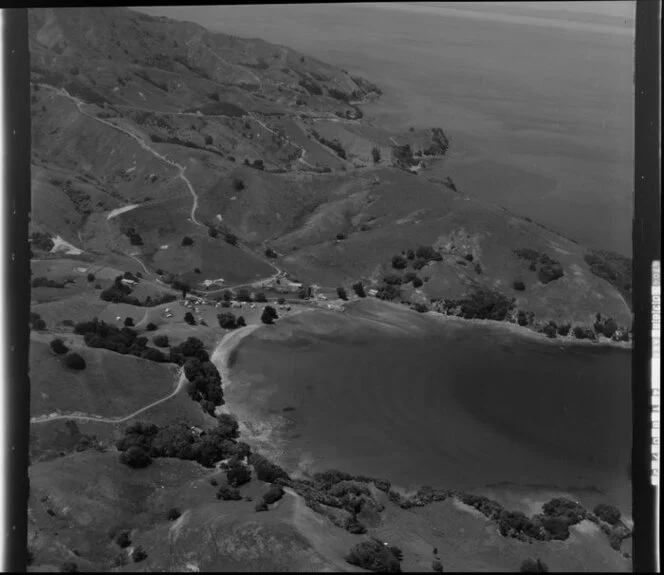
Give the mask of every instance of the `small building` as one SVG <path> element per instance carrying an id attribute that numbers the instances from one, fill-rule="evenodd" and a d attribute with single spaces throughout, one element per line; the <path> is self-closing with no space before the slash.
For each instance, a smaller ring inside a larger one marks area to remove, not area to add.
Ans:
<path id="1" fill-rule="evenodd" d="M 121 283 L 125 285 L 132 286 L 136 285 L 137 282 L 133 280 L 125 278 L 123 278 L 122 280 L 121 278 Z"/>
<path id="2" fill-rule="evenodd" d="M 374 297 L 377 295 L 378 291 L 375 289 L 371 289 L 367 291 L 367 293 L 368 295 Z"/>

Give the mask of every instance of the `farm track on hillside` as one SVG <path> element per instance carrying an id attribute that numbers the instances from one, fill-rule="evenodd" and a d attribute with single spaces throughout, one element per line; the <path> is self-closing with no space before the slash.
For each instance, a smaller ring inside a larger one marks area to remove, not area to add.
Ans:
<path id="1" fill-rule="evenodd" d="M 84 111 L 82 108 L 86 103 L 70 94 L 65 90 L 54 87 L 47 84 L 39 84 L 43 87 L 50 89 L 74 102 L 79 112 L 84 116 L 123 133 L 138 142 L 141 147 L 162 161 L 178 169 L 178 177 L 183 180 L 193 198 L 193 202 L 190 214 L 190 220 L 199 227 L 206 228 L 206 226 L 197 220 L 195 214 L 198 207 L 199 198 L 192 184 L 184 174 L 186 167 L 179 164 L 163 155 L 147 144 L 143 138 L 131 131 L 123 128 L 113 123 L 94 116 Z M 277 266 L 263 258 L 261 259 L 276 271 L 275 275 L 268 278 L 264 278 L 240 285 L 250 285 L 259 281 L 269 281 L 279 276 L 283 272 Z M 152 274 L 141 260 L 135 256 L 130 256 L 141 265 L 146 272 Z M 255 255 L 248 247 L 239 247 Z M 274 132 L 262 124 L 259 120 L 255 120 L 272 133 Z M 158 279 L 159 283 L 165 284 Z"/>
<path id="2" fill-rule="evenodd" d="M 34 417 L 30 419 L 30 424 L 45 423 L 60 420 L 69 420 L 90 421 L 102 423 L 108 423 L 115 424 L 124 422 L 176 396 L 184 387 L 188 380 L 186 379 L 183 368 L 181 368 L 178 383 L 174 391 L 168 395 L 141 408 L 128 415 L 121 417 L 104 417 L 95 415 L 83 414 L 60 414 L 51 416 L 47 415 Z"/>

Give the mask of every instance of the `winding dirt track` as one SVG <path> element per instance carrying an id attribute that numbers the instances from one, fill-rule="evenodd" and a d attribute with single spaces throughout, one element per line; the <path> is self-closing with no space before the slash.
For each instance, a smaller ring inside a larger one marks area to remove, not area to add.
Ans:
<path id="1" fill-rule="evenodd" d="M 170 394 L 147 405 L 125 416 L 111 417 L 106 417 L 90 414 L 76 413 L 38 416 L 31 418 L 30 423 L 35 424 L 44 423 L 59 420 L 73 420 L 115 424 L 127 421 L 146 411 L 163 403 L 176 396 L 184 387 L 188 381 L 184 373 L 184 369 L 180 368 L 178 382 L 175 388 Z M 226 333 L 216 347 L 211 357 L 211 361 L 216 365 L 222 377 L 223 385 L 228 385 L 229 381 L 228 360 L 233 349 L 239 344 L 242 339 L 261 326 L 257 324 L 252 324 L 236 330 Z"/>

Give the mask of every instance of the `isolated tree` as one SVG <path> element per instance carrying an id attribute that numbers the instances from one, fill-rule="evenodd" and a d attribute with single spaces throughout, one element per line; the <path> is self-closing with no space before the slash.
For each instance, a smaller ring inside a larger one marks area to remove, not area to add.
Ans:
<path id="1" fill-rule="evenodd" d="M 278 317 L 276 310 L 271 306 L 265 306 L 265 307 L 261 316 L 261 321 L 266 324 L 272 324 Z"/>
<path id="2" fill-rule="evenodd" d="M 59 354 L 57 355 L 62 355 L 68 352 L 69 348 L 65 345 L 62 339 L 56 338 L 50 342 L 50 346 L 54 353 Z"/>
<path id="3" fill-rule="evenodd" d="M 233 188 L 237 191 L 242 191 L 245 187 L 245 185 L 242 179 L 238 178 L 234 178 L 233 181 Z"/>
<path id="4" fill-rule="evenodd" d="M 246 326 L 246 322 L 243 316 L 238 316 L 236 323 L 237 327 L 242 327 Z"/>
<path id="5" fill-rule="evenodd" d="M 194 241 L 191 237 L 187 236 L 184 236 L 182 240 L 182 246 L 188 246 L 193 245 Z"/>
<path id="6" fill-rule="evenodd" d="M 149 331 L 155 331 L 159 328 L 158 327 L 155 323 L 151 322 L 149 322 L 146 326 L 146 330 Z"/>
<path id="7" fill-rule="evenodd" d="M 192 313 L 191 312 L 187 312 L 184 317 L 184 321 L 189 324 L 189 325 L 194 326 L 196 325 L 196 321 Z"/>
<path id="8" fill-rule="evenodd" d="M 271 248 L 268 247 L 265 251 L 265 256 L 269 258 L 274 259 L 278 257 L 276 252 Z"/>
<path id="9" fill-rule="evenodd" d="M 169 342 L 168 337 L 167 335 L 158 335 L 153 338 L 153 343 L 159 347 L 167 347 L 169 346 Z"/>
<path id="10" fill-rule="evenodd" d="M 65 365 L 70 368 L 76 370 L 84 370 L 86 367 L 86 363 L 82 356 L 77 353 L 73 352 L 65 356 Z"/>
<path id="11" fill-rule="evenodd" d="M 144 468 L 148 466 L 152 463 L 152 459 L 144 449 L 135 445 L 120 454 L 120 461 L 124 464 L 135 469 Z"/>
<path id="12" fill-rule="evenodd" d="M 339 240 L 344 240 L 347 238 L 347 234 L 340 232 L 336 234 L 336 239 Z"/>
<path id="13" fill-rule="evenodd" d="M 340 299 L 344 300 L 344 301 L 348 299 L 347 293 L 344 287 L 341 286 L 337 288 L 337 294 Z"/>
<path id="14" fill-rule="evenodd" d="M 92 282 L 96 279 L 94 274 L 92 273 L 88 273 L 86 277 L 88 282 Z"/>
<path id="15" fill-rule="evenodd" d="M 226 235 L 225 233 L 225 241 L 231 245 L 236 246 L 238 242 L 238 237 L 235 235 L 231 233 L 227 233 Z"/>
<path id="16" fill-rule="evenodd" d="M 227 289 L 223 292 L 222 296 L 224 301 L 230 302 L 231 301 L 233 297 L 233 293 L 229 290 Z"/>
<path id="17" fill-rule="evenodd" d="M 124 321 L 124 325 L 128 327 L 132 327 L 135 325 L 132 317 L 126 317 Z"/>
<path id="18" fill-rule="evenodd" d="M 263 303 L 267 302 L 267 298 L 264 292 L 257 292 L 254 296 L 254 301 L 257 302 Z"/>
<path id="19" fill-rule="evenodd" d="M 208 134 L 209 135 L 205 135 L 205 144 L 207 145 L 211 145 L 213 144 L 213 140 L 212 136 Z"/>
<path id="20" fill-rule="evenodd" d="M 179 509 L 175 508 L 171 508 L 167 513 L 167 519 L 170 521 L 174 521 L 178 519 L 181 515 L 181 513 Z"/>
<path id="21" fill-rule="evenodd" d="M 366 295 L 362 282 L 358 281 L 352 285 L 353 290 L 354 290 L 358 297 L 362 298 L 366 297 Z"/>
<path id="22" fill-rule="evenodd" d="M 520 291 L 524 291 L 525 289 L 525 285 L 523 281 L 521 280 L 515 280 L 512 285 L 515 290 Z"/>
<path id="23" fill-rule="evenodd" d="M 396 269 L 404 269 L 407 265 L 407 260 L 401 255 L 397 255 L 392 258 L 392 267 Z"/>
<path id="24" fill-rule="evenodd" d="M 212 226 L 208 226 L 208 235 L 213 238 L 217 238 L 218 236 L 218 230 Z"/>
<path id="25" fill-rule="evenodd" d="M 373 147 L 372 150 L 372 155 L 374 163 L 379 163 L 381 159 L 381 155 L 380 150 L 378 147 Z"/>

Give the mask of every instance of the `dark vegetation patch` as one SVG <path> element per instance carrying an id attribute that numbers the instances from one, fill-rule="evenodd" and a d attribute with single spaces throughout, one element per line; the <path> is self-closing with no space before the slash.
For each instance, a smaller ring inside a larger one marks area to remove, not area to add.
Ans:
<path id="1" fill-rule="evenodd" d="M 375 572 L 402 572 L 399 561 L 390 548 L 376 540 L 372 539 L 370 540 L 361 542 L 352 547 L 345 560 L 352 565 Z"/>
<path id="2" fill-rule="evenodd" d="M 227 102 L 219 101 L 213 101 L 200 106 L 187 109 L 185 112 L 194 113 L 199 112 L 204 115 L 214 116 L 218 115 L 234 117 L 241 117 L 245 116 L 249 113 L 238 105 Z"/>
<path id="3" fill-rule="evenodd" d="M 161 428 L 151 423 L 136 422 L 125 428 L 124 435 L 116 442 L 116 446 L 125 458 L 120 460 L 127 465 L 131 465 L 128 460 L 137 454 L 144 459 L 143 454 L 150 459 L 164 457 L 195 461 L 204 466 L 210 468 L 220 461 L 237 454 L 246 453 L 247 445 L 236 441 L 239 435 L 236 420 L 227 414 L 222 414 L 217 419 L 217 426 L 212 429 L 198 433 L 184 423 L 172 424 Z M 143 453 L 136 452 L 136 448 Z M 125 455 L 132 450 L 132 454 Z"/>
<path id="4" fill-rule="evenodd" d="M 590 267 L 593 274 L 604 279 L 614 286 L 623 296 L 632 311 L 632 259 L 613 252 L 605 251 L 592 251 L 584 256 L 585 261 Z"/>
<path id="5" fill-rule="evenodd" d="M 499 292 L 487 289 L 478 289 L 470 295 L 458 300 L 445 300 L 443 308 L 446 313 L 453 315 L 459 315 L 466 319 L 480 319 L 500 321 L 504 321 L 515 306 L 515 299 L 506 297 Z"/>
<path id="6" fill-rule="evenodd" d="M 332 149 L 341 159 L 346 159 L 347 155 L 345 150 L 338 139 L 334 139 L 330 140 L 323 137 L 314 129 L 311 133 L 317 141 L 326 146 Z"/>
<path id="7" fill-rule="evenodd" d="M 533 271 L 537 270 L 539 281 L 544 284 L 549 283 L 564 276 L 564 271 L 559 261 L 553 259 L 547 254 L 528 248 L 513 249 L 514 254 L 519 258 L 529 262 L 529 268 Z"/>
<path id="8" fill-rule="evenodd" d="M 33 232 L 30 237 L 32 247 L 42 251 L 50 252 L 55 245 L 49 234 L 41 232 Z"/>
<path id="9" fill-rule="evenodd" d="M 133 291 L 132 287 L 122 282 L 123 279 L 131 279 L 121 276 L 117 276 L 112 285 L 100 293 L 100 299 L 113 303 L 123 303 L 136 306 L 149 307 L 153 307 L 167 303 L 173 302 L 177 299 L 175 295 L 167 293 L 163 293 L 155 297 L 147 296 L 143 302 L 131 295 Z"/>
<path id="10" fill-rule="evenodd" d="M 65 283 L 56 281 L 42 276 L 32 278 L 31 285 L 32 288 L 44 287 L 55 288 L 65 288 Z"/>

